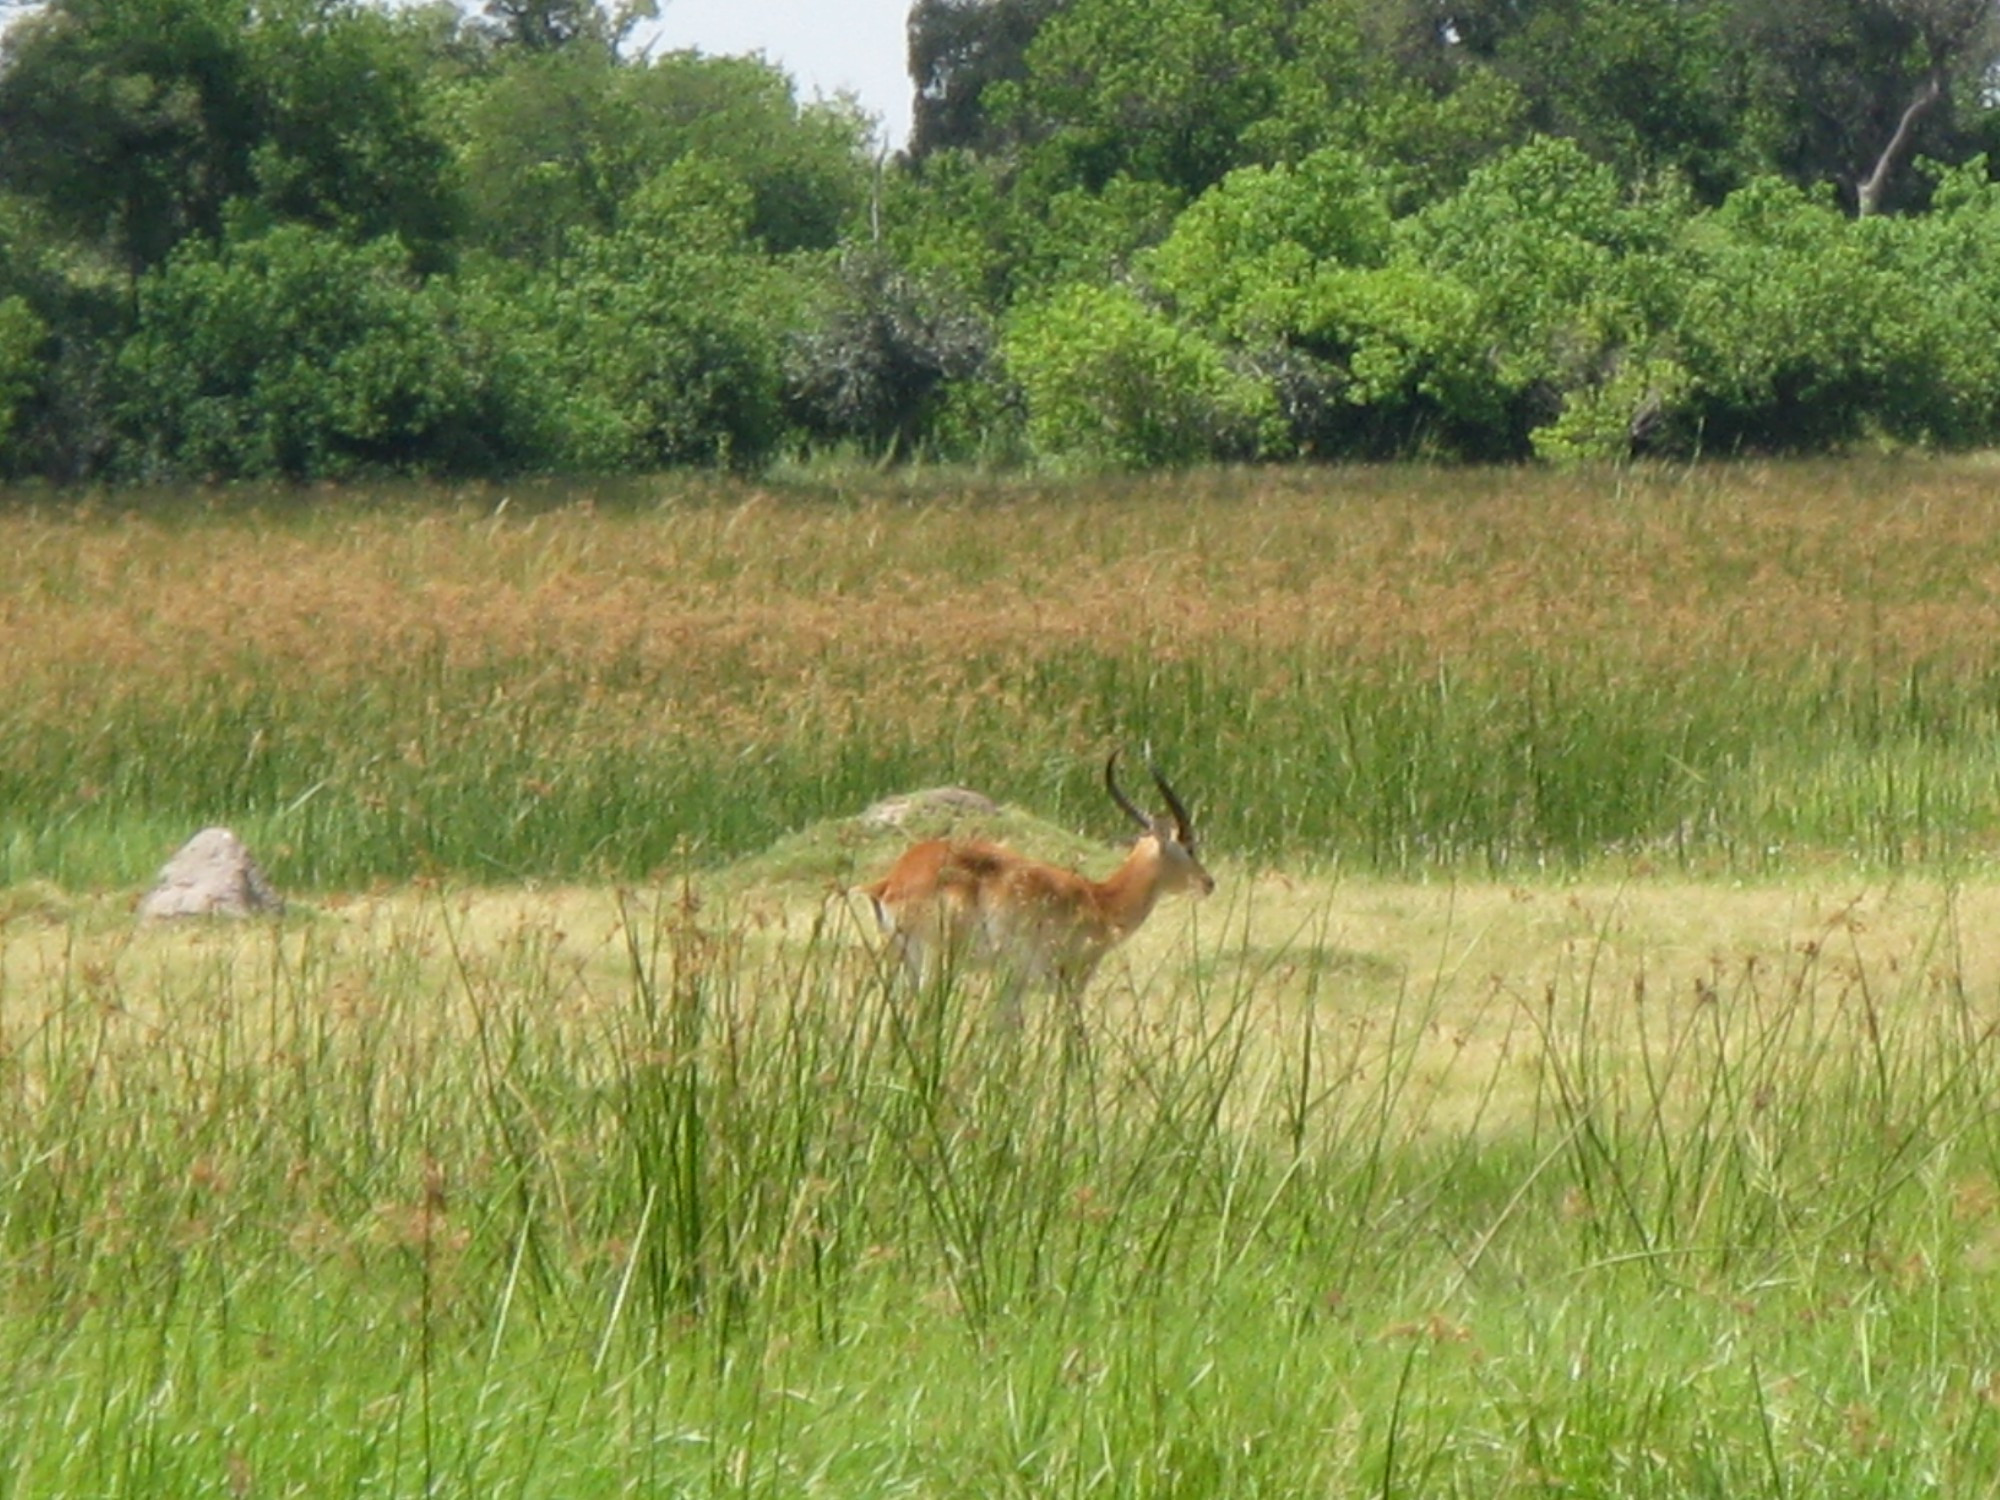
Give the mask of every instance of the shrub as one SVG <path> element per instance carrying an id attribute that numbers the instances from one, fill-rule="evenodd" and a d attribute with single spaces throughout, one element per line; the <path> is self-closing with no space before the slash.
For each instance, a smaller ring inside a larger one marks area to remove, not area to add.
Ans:
<path id="1" fill-rule="evenodd" d="M 1231 367 L 1221 348 L 1197 332 L 1178 325 L 1125 288 L 1073 285 L 1014 317 L 1003 338 L 1002 353 L 1008 372 L 1021 386 L 1026 403 L 1028 440 L 1036 456 L 1059 465 L 1132 469 L 1261 456 L 1283 440 L 1276 403 L 1269 385 Z"/>
<path id="2" fill-rule="evenodd" d="M 1201 325 L 1240 338 L 1284 328 L 1295 314 L 1302 289 L 1316 268 L 1327 263 L 1360 266 L 1380 264 L 1389 245 L 1390 218 L 1379 176 L 1351 153 L 1329 149 L 1313 153 L 1295 167 L 1245 168 L 1233 172 L 1180 215 L 1167 239 L 1145 259 L 1144 271 L 1182 313 Z"/>
<path id="3" fill-rule="evenodd" d="M 769 454 L 783 432 L 781 330 L 790 325 L 801 289 L 764 257 L 750 238 L 748 192 L 698 159 L 685 157 L 633 196 L 615 233 L 578 236 L 560 264 L 524 286 L 526 333 L 549 351 L 549 377 L 567 405 L 559 462 L 567 469 L 604 471 L 692 464 L 754 465 Z"/>
<path id="4" fill-rule="evenodd" d="M 857 438 L 892 456 L 908 456 L 929 427 L 950 383 L 976 375 L 985 362 L 992 334 L 986 321 L 962 298 L 953 296 L 937 284 L 909 273 L 878 252 L 852 251 L 845 255 L 811 325 L 789 337 L 785 359 L 789 400 L 797 422 L 816 437 L 835 440 Z"/>
<path id="5" fill-rule="evenodd" d="M 1571 141 L 1542 137 L 1474 172 L 1462 191 L 1399 223 L 1396 264 L 1428 275 L 1448 277 L 1471 296 L 1469 316 L 1460 333 L 1485 351 L 1491 379 L 1476 384 L 1477 408 L 1454 413 L 1464 425 L 1483 429 L 1488 452 L 1523 453 L 1543 425 L 1562 424 L 1565 433 L 1539 445 L 1559 448 L 1576 441 L 1586 426 L 1596 434 L 1590 446 L 1620 448 L 1603 437 L 1630 427 L 1640 412 L 1622 410 L 1628 399 L 1642 403 L 1658 395 L 1650 381 L 1633 384 L 1629 371 L 1660 368 L 1674 307 L 1673 230 L 1685 208 L 1685 192 L 1670 192 L 1650 201 L 1633 200 L 1608 166 L 1592 161 Z"/>
<path id="6" fill-rule="evenodd" d="M 139 476 L 312 477 L 483 467 L 500 460 L 480 378 L 457 345 L 441 303 L 409 274 L 403 250 L 393 239 L 356 247 L 325 231 L 292 224 L 214 247 L 190 241 L 140 283 L 137 326 L 118 358 L 115 414 L 122 468 Z"/>
<path id="7" fill-rule="evenodd" d="M 1324 455 L 1388 456 L 1418 448 L 1481 452 L 1498 446 L 1493 435 L 1507 429 L 1506 393 L 1498 381 L 1480 332 L 1478 295 L 1455 279 L 1405 264 L 1371 269 L 1326 266 L 1307 285 L 1293 337 L 1299 346 L 1340 373 L 1341 404 L 1318 411 L 1314 428 L 1301 432 L 1302 449 Z"/>
<path id="8" fill-rule="evenodd" d="M 12 437 L 17 413 L 36 388 L 40 377 L 40 349 L 48 330 L 21 296 L 8 296 L 0 299 L 0 475 L 17 471 Z"/>
<path id="9" fill-rule="evenodd" d="M 1826 195 L 1813 196 L 1776 178 L 1763 178 L 1740 189 L 1688 230 L 1692 263 L 1677 337 L 1693 382 L 1694 400 L 1712 444 L 1768 449 L 1808 449 L 1853 441 L 1930 377 L 1905 334 L 1919 316 L 1912 288 L 1889 261 L 1890 236 L 1846 218 Z"/>

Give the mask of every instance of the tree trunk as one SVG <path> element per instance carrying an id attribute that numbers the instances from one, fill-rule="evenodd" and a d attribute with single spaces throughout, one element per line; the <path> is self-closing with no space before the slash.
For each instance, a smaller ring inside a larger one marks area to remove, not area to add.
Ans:
<path id="1" fill-rule="evenodd" d="M 1943 96 L 1944 84 L 1942 74 L 1934 69 L 1923 87 L 1903 111 L 1895 131 L 1867 177 L 1857 186 L 1857 213 L 1861 218 L 1877 213 L 1890 181 L 1908 151 L 1918 123 L 1934 108 Z"/>

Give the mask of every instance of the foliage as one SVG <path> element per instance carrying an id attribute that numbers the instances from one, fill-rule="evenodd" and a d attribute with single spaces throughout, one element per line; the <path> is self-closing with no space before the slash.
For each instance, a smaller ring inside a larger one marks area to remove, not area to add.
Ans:
<path id="1" fill-rule="evenodd" d="M 248 40 L 248 67 L 259 83 L 266 123 L 250 157 L 255 202 L 270 217 L 337 230 L 351 240 L 398 237 L 422 269 L 447 265 L 457 244 L 459 202 L 451 175 L 450 147 L 427 97 L 442 61 L 415 20 L 367 8 L 330 8 L 321 0 L 288 0 L 298 8 L 298 21 L 282 26 L 283 6 L 265 6 Z"/>
<path id="2" fill-rule="evenodd" d="M 1594 404 L 1603 402 L 1603 377 L 1635 357 L 1651 358 L 1664 325 L 1671 320 L 1671 272 L 1661 267 L 1682 214 L 1671 199 L 1629 203 L 1614 173 L 1564 138 L 1539 138 L 1475 172 L 1463 191 L 1400 223 L 1399 262 L 1449 277 L 1473 294 L 1474 340 L 1486 353 L 1494 402 L 1484 446 L 1494 452 L 1519 452 L 1529 432 L 1558 416 L 1572 391 L 1586 391 Z"/>
<path id="3" fill-rule="evenodd" d="M 1290 402 L 1290 418 L 1300 451 L 1317 455 L 1379 457 L 1415 451 L 1449 456 L 1495 449 L 1495 435 L 1506 427 L 1506 396 L 1495 380 L 1489 351 L 1480 339 L 1479 296 L 1455 278 L 1407 265 L 1354 269 L 1335 265 L 1319 268 L 1305 289 L 1296 324 L 1285 333 L 1289 344 L 1319 377 Z"/>
<path id="4" fill-rule="evenodd" d="M 2000 27 L 1981 0 L 1478 0 L 1441 9 L 1430 0 L 919 0 L 911 14 L 920 139 L 890 162 L 851 102 L 801 103 L 790 79 L 760 59 L 625 51 L 651 0 L 499 0 L 467 10 L 366 0 L 44 0 L 0 41 L 0 303 L 8 303 L 5 474 L 48 478 L 638 469 L 854 452 L 1116 466 L 1352 455 L 1615 461 L 1635 454 L 1820 449 L 1862 442 L 1970 446 L 2000 441 L 1991 309 L 1996 252 L 1982 198 L 2000 117 L 1981 81 L 2000 52 Z M 352 316 L 313 298 L 261 321 L 237 316 L 315 256 L 359 298 Z"/>
<path id="5" fill-rule="evenodd" d="M 1755 169 L 1755 160 L 1738 136 L 1749 88 L 1747 55 L 1731 43 L 1724 6 L 1683 0 L 1563 0 L 1523 8 L 1522 19 L 1493 37 L 1490 54 L 1493 68 L 1518 88 L 1531 127 L 1574 141 L 1588 156 L 1609 166 L 1625 182 L 1681 175 L 1702 201 L 1715 201 Z"/>
<path id="6" fill-rule="evenodd" d="M 65 0 L 21 21 L 5 38 L 0 84 L 0 183 L 43 204 L 75 233 L 103 246 L 133 273 L 161 262 L 187 235 L 217 235 L 228 199 L 252 190 L 252 161 L 263 113 L 245 42 L 252 26 L 248 0 Z"/>
<path id="7" fill-rule="evenodd" d="M 1254 0 L 1074 0 L 1046 19 L 1028 50 L 1029 76 L 1020 83 L 999 86 L 996 111 L 1037 142 L 1032 150 L 1061 164 L 1059 170 L 1080 185 L 1096 189 L 1120 173 L 1164 184 L 1190 196 L 1209 186 L 1241 160 L 1239 138 L 1272 105 L 1274 41 Z"/>
<path id="8" fill-rule="evenodd" d="M 794 322 L 783 283 L 752 242 L 752 194 L 712 163 L 689 155 L 658 174 L 627 202 L 618 228 L 608 234 L 576 235 L 561 267 L 524 285 L 522 320 L 546 349 L 552 390 L 566 405 L 555 468 L 601 472 L 690 464 L 754 466 L 774 448 L 782 432 L 782 329 Z"/>
<path id="9" fill-rule="evenodd" d="M 141 283 L 135 332 L 120 355 L 118 418 L 125 446 L 120 466 L 138 477 L 230 475 L 297 478 L 491 466 L 503 456 L 492 447 L 479 373 L 468 364 L 436 297 L 416 283 L 396 242 L 384 239 L 358 249 L 323 231 L 295 224 L 209 248 L 190 244 Z"/>
<path id="10" fill-rule="evenodd" d="M 453 235 L 446 144 L 434 128 L 427 96 L 437 61 L 419 24 L 357 5 L 300 0 L 250 8 L 236 0 L 59 0 L 8 34 L 0 83 L 0 116 L 7 133 L 0 180 L 44 203 L 59 220 L 136 272 L 157 264 L 188 236 L 217 237 L 231 200 L 254 200 L 276 215 L 344 229 L 362 237 L 394 234 L 428 255 L 442 256 Z"/>
<path id="11" fill-rule="evenodd" d="M 40 350 L 48 330 L 22 296 L 0 296 L 0 475 L 14 469 L 11 449 L 18 410 L 35 389 L 40 377 Z"/>
<path id="12" fill-rule="evenodd" d="M 721 167 L 750 194 L 750 230 L 771 253 L 830 248 L 867 198 L 861 122 L 839 106 L 798 106 L 784 77 L 756 60 L 672 54 L 647 64 L 622 65 L 591 48 L 527 52 L 510 59 L 466 104 L 466 140 L 462 161 L 473 242 L 500 253 L 547 263 L 559 258 L 570 233 L 612 231 L 631 195 L 683 157 L 696 156 Z"/>
<path id="13" fill-rule="evenodd" d="M 1770 169 L 1801 185 L 1832 186 L 1852 205 L 1905 115 L 1933 81 L 1950 96 L 1950 107 L 1922 109 L 1913 121 L 1915 153 L 1958 161 L 1970 155 L 1967 127 L 1994 103 L 1986 90 L 2000 47 L 2000 26 L 1982 0 L 1764 0 L 1734 8 L 1729 19 L 1732 39 L 1755 69 L 1757 106 L 1739 127 Z M 1878 207 L 1920 204 L 1927 185 L 1920 174 L 1900 173 Z"/>
<path id="14" fill-rule="evenodd" d="M 1379 176 L 1351 152 L 1329 149 L 1308 156 L 1296 166 L 1250 167 L 1232 172 L 1179 215 L 1166 239 L 1145 260 L 1146 275 L 1194 322 L 1238 339 L 1294 322 L 1298 301 L 1314 270 L 1325 263 L 1357 267 L 1379 265 L 1387 256 L 1391 223 Z"/>
<path id="15" fill-rule="evenodd" d="M 1904 429 L 1944 445 L 1990 444 L 2000 429 L 2000 261 L 1990 250 L 2000 232 L 2000 188 L 1990 177 L 1986 157 L 1977 156 L 1958 168 L 1929 167 L 1934 186 L 1932 211 L 1928 216 L 1893 219 L 1872 226 L 1889 243 L 1885 253 L 1909 290 L 1904 304 L 1914 325 L 1904 336 L 1919 347 L 1925 380 L 1908 393 L 1899 392 Z M 1918 394 L 1928 390 L 1936 399 L 1924 402 Z"/>
<path id="16" fill-rule="evenodd" d="M 1025 54 L 1040 28 L 1067 0 L 914 0 L 909 12 L 910 72 L 915 91 L 910 156 L 919 162 L 936 152 L 961 149 L 988 152 L 1011 145 L 1008 135 L 986 106 L 985 92 L 994 85 L 1020 81 L 1027 73 Z"/>
<path id="17" fill-rule="evenodd" d="M 1731 196 L 1691 243 L 1699 270 L 1690 283 L 1682 340 L 1711 442 L 1733 445 L 1811 448 L 1861 437 L 1879 422 L 1883 430 L 1914 437 L 1905 424 L 1911 407 L 1928 408 L 1931 383 L 1915 286 L 1890 263 L 1888 238 L 1842 217 L 1829 201 L 1816 200 L 1787 184 L 1765 179 Z"/>
<path id="18" fill-rule="evenodd" d="M 1217 457 L 1255 457 L 1276 439 L 1276 410 L 1268 388 L 1231 368 L 1222 350 L 1193 330 L 1179 326 L 1125 289 L 1075 286 L 1015 315 L 1002 335 L 1002 359 L 1025 394 L 1028 439 L 1037 455 L 1065 466 L 1136 468 L 1182 466 Z"/>
<path id="19" fill-rule="evenodd" d="M 622 0 L 609 10 L 598 0 L 482 0 L 483 29 L 501 46 L 531 52 L 593 49 L 614 52 L 639 22 L 657 15 L 657 0 Z"/>
<path id="20" fill-rule="evenodd" d="M 842 258 L 815 323 L 792 337 L 785 356 L 789 401 L 803 430 L 822 438 L 858 437 L 888 457 L 909 455 L 932 425 L 936 407 L 949 383 L 978 376 L 990 351 L 991 333 L 984 319 L 960 299 L 909 274 L 879 254 L 855 251 Z"/>
<path id="21" fill-rule="evenodd" d="M 623 181 L 614 179 L 613 144 L 623 138 L 623 123 L 608 85 L 613 77 L 602 60 L 584 52 L 561 51 L 521 57 L 481 88 L 465 107 L 467 139 L 460 153 L 470 242 L 508 257 L 546 263 L 558 259 L 569 236 L 609 230 L 614 224 Z"/>

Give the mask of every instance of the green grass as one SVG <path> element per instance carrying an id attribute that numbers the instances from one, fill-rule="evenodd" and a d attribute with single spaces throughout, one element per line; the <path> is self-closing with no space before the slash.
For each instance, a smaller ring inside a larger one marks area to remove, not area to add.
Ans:
<path id="1" fill-rule="evenodd" d="M 634 742 L 598 725 L 570 678 L 514 689 L 502 669 L 434 676 L 391 663 L 360 693 L 265 675 L 196 684 L 166 704 L 114 702 L 83 723 L 12 718 L 0 831 L 0 877 L 84 887 L 140 881 L 194 827 L 228 820 L 292 887 L 336 889 L 428 872 L 491 880 L 637 878 L 689 857 L 719 863 L 888 794 L 965 773 L 992 793 L 1081 828 L 1112 830 L 1098 780 L 1101 746 L 1153 744 L 1197 808 L 1207 842 L 1257 859 L 1339 861 L 1380 872 L 1452 867 L 1495 873 L 1587 864 L 1607 852 L 1643 853 L 1691 868 L 1754 873 L 1823 854 L 1875 867 L 1979 858 L 2000 834 L 2000 690 L 1983 676 L 1920 687 L 1891 703 L 1827 674 L 1758 680 L 1698 669 L 1634 683 L 1543 667 L 1455 674 L 1409 663 L 1355 673 L 1301 649 L 1218 648 L 1201 660 L 1167 663 L 1103 652 L 975 668 L 988 686 L 943 726 L 909 721 L 850 729 L 804 707 L 798 735 L 725 739 L 698 725 Z M 1021 704 L 1082 706 L 1090 733 L 1021 714 Z"/>
<path id="2" fill-rule="evenodd" d="M 900 1494 L 1980 1494 L 2000 1465 L 1992 1350 L 2000 1322 L 1993 1025 L 1946 967 L 1878 975 L 1827 949 L 1713 970 L 1685 995 L 1612 993 L 1608 949 L 1470 1011 L 1445 979 L 1394 980 L 1388 1004 L 1363 1008 L 1342 970 L 1311 962 L 1325 935 L 1275 944 L 1240 906 L 1204 925 L 1217 983 L 1147 983 L 1135 1008 L 1107 994 L 1081 1042 L 1054 1016 L 1013 1037 L 996 1032 L 976 987 L 921 996 L 888 993 L 838 907 L 797 906 L 781 938 L 747 910 L 691 908 L 671 889 L 557 917 L 495 921 L 446 893 L 268 926 L 131 935 L 109 921 L 10 926 L 0 1236 L 7 1295 L 0 1447 L 13 1493 Z M 1449 1035 L 1483 1030 L 1509 1039 L 1497 1052 Z"/>
<path id="3" fill-rule="evenodd" d="M 138 885 L 197 826 L 229 822 L 291 889 L 335 890 L 409 878 L 634 880 L 691 861 L 715 867 L 894 792 L 959 780 L 1077 831 L 1111 832 L 1096 773 L 1107 747 L 1152 745 L 1199 813 L 1208 844 L 1248 858 L 1376 871 L 1514 874 L 1634 857 L 1697 872 L 1765 875 L 1833 860 L 1871 869 L 1980 866 L 2000 840 L 2000 674 L 1988 581 L 2000 573 L 1982 466 L 1968 460 L 1586 476 L 1390 471 L 1217 475 L 1148 486 L 842 491 L 549 492 L 512 505 L 473 492 L 324 501 L 158 497 L 139 509 L 0 512 L 15 603 L 0 622 L 14 689 L 0 705 L 0 881 L 49 880 L 72 890 Z"/>
<path id="4" fill-rule="evenodd" d="M 1390 471 L 1191 476 L 1169 488 L 607 495 L 509 506 L 481 493 L 9 511 L 0 640 L 13 671 L 0 714 L 0 1494 L 1021 1495 L 1992 1495 L 2000 1456 L 2000 1117 L 1993 1112 L 2000 918 L 1991 881 L 2000 669 L 1985 621 L 2000 543 L 1971 462 L 1571 477 Z M 1151 744 L 1196 811 L 1219 896 L 1166 907 L 1098 979 L 1078 1029 L 1043 1007 L 1009 1035 L 977 982 L 911 995 L 889 985 L 840 886 L 885 864 L 902 836 L 851 821 L 881 795 L 964 781 L 1010 804 L 988 831 L 1101 871 L 1118 821 L 1097 780 L 1107 748 Z M 128 895 L 194 827 L 232 823 L 295 901 L 282 923 L 135 928 Z"/>

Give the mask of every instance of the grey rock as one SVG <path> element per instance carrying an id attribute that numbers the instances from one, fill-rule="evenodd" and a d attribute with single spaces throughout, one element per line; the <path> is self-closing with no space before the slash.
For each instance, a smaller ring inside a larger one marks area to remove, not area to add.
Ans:
<path id="1" fill-rule="evenodd" d="M 142 920 L 201 915 L 240 917 L 282 912 L 284 904 L 240 839 L 226 827 L 209 827 L 197 833 L 163 866 L 156 885 L 141 901 L 138 911 Z"/>

